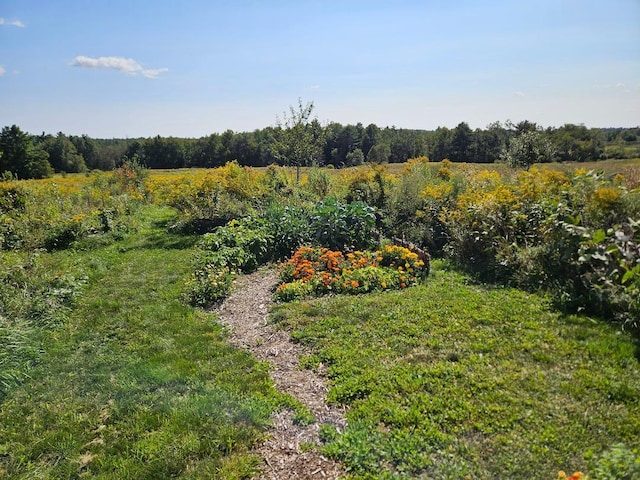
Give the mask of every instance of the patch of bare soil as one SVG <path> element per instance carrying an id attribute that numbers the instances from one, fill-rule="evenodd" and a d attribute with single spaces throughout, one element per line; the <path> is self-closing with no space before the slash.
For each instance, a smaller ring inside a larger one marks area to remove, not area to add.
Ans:
<path id="1" fill-rule="evenodd" d="M 269 362 L 272 366 L 270 373 L 277 388 L 295 397 L 309 409 L 317 420 L 310 425 L 303 426 L 293 422 L 293 411 L 277 412 L 273 418 L 273 425 L 269 439 L 264 442 L 258 450 L 263 460 L 261 479 L 316 479 L 320 478 L 335 479 L 345 474 L 341 466 L 312 449 L 303 448 L 305 444 L 319 443 L 318 431 L 322 424 L 331 423 L 341 430 L 345 427 L 344 410 L 326 403 L 326 388 L 323 376 L 313 371 L 299 369 L 299 356 L 305 352 L 302 347 L 291 342 L 289 333 L 281 330 L 268 323 L 268 310 L 272 302 L 272 291 L 278 280 L 273 270 L 261 270 L 252 274 L 239 277 L 233 292 L 217 310 L 220 320 L 229 330 L 231 344 L 249 351 L 259 360 Z"/>

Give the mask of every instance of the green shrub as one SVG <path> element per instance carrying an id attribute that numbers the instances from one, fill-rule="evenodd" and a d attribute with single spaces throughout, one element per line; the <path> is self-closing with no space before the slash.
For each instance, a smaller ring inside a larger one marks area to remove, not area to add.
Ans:
<path id="1" fill-rule="evenodd" d="M 365 249 L 376 244 L 375 226 L 376 220 L 373 208 L 362 202 L 342 203 L 332 198 L 317 204 L 310 220 L 310 226 L 312 237 L 318 244 L 334 250 L 356 250 Z"/>
<path id="2" fill-rule="evenodd" d="M 0 213 L 18 210 L 19 211 L 23 211 L 25 207 L 27 194 L 21 186 L 13 182 L 4 182 L 0 181 Z"/>
<path id="3" fill-rule="evenodd" d="M 220 302 L 230 293 L 233 277 L 238 273 L 244 273 L 251 272 L 270 258 L 269 245 L 272 238 L 262 222 L 247 218 L 238 221 L 234 220 L 224 227 L 217 228 L 214 232 L 204 235 L 198 246 L 194 259 L 194 272 L 186 285 L 187 289 L 185 296 L 189 304 L 200 307 L 205 308 Z"/>
<path id="4" fill-rule="evenodd" d="M 616 444 L 596 458 L 593 461 L 589 469 L 590 473 L 588 477 L 591 480 L 634 480 L 640 478 L 640 454 L 636 451 L 632 451 L 623 444 Z"/>
<path id="5" fill-rule="evenodd" d="M 44 239 L 44 246 L 48 251 L 61 250 L 68 248 L 76 241 L 83 237 L 88 233 L 81 218 L 71 218 L 54 226 Z"/>
<path id="6" fill-rule="evenodd" d="M 306 187 L 316 197 L 321 200 L 327 197 L 331 191 L 332 185 L 331 177 L 325 169 L 314 167 L 309 172 Z"/>
<path id="7" fill-rule="evenodd" d="M 290 206 L 275 202 L 268 206 L 263 216 L 265 224 L 271 238 L 270 251 L 271 257 L 275 260 L 283 260 L 289 257 L 301 246 L 311 242 L 310 219 L 311 214 L 310 209 L 304 206 Z"/>
<path id="8" fill-rule="evenodd" d="M 196 233 L 201 234 L 213 231 L 217 227 L 223 226 L 234 220 L 251 216 L 255 214 L 255 209 L 251 202 L 245 199 L 238 199 L 224 190 L 215 190 L 205 194 L 192 197 L 181 197 L 178 202 L 172 202 L 171 206 L 177 208 L 182 214 L 174 228 L 187 233 Z"/>
<path id="9" fill-rule="evenodd" d="M 581 271 L 580 279 L 584 288 L 589 294 L 592 309 L 603 315 L 609 315 L 626 326 L 636 329 L 640 328 L 640 221 L 631 220 L 606 231 L 597 230 L 591 237 L 581 242 L 579 249 L 577 263 Z"/>
<path id="10" fill-rule="evenodd" d="M 187 290 L 185 294 L 185 298 L 190 305 L 202 308 L 207 308 L 220 302 L 226 298 L 231 291 L 232 284 L 235 274 L 227 272 L 226 270 L 214 268 L 213 266 L 208 265 L 203 268 L 196 270 L 186 284 Z"/>
<path id="11" fill-rule="evenodd" d="M 248 218 L 240 220 L 233 220 L 226 226 L 217 228 L 213 233 L 204 234 L 198 246 L 198 263 L 226 269 L 230 272 L 251 272 L 271 257 L 269 249 L 271 241 L 271 235 L 265 227 L 264 222 Z"/>

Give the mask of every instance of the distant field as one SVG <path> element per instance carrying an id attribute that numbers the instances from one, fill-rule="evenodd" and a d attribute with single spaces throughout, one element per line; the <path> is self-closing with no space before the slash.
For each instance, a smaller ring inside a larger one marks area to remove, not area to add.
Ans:
<path id="1" fill-rule="evenodd" d="M 635 158 L 631 159 L 613 159 L 581 163 L 573 162 L 536 164 L 535 166 L 539 168 L 547 168 L 565 171 L 573 171 L 577 169 L 597 170 L 601 170 L 609 174 L 621 172 L 629 168 L 640 168 L 640 158 Z M 157 180 L 166 179 L 172 176 L 179 175 L 186 176 L 195 175 L 205 170 L 216 170 L 199 168 L 187 169 L 168 169 L 152 170 L 150 173 L 150 177 Z M 493 170 L 505 174 L 512 173 L 514 170 L 502 163 L 485 164 L 481 163 L 455 163 L 454 166 L 458 168 L 468 169 L 473 171 L 486 170 Z M 391 163 L 389 164 L 383 164 L 388 174 L 399 175 L 405 170 L 407 163 Z M 370 167 L 367 165 L 352 167 L 343 169 L 327 168 L 326 171 L 337 173 L 352 171 Z M 295 168 L 284 167 L 280 167 L 294 178 L 295 176 Z M 301 171 L 303 178 L 314 168 L 305 166 Z M 263 172 L 267 167 L 250 167 Z M 439 165 L 442 162 L 431 162 L 435 165 Z"/>

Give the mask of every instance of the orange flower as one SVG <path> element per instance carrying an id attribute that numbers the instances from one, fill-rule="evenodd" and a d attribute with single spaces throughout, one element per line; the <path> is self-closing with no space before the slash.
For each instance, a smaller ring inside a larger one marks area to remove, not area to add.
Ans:
<path id="1" fill-rule="evenodd" d="M 354 289 L 355 288 L 359 287 L 359 282 L 357 280 L 353 280 L 351 283 L 351 285 Z"/>

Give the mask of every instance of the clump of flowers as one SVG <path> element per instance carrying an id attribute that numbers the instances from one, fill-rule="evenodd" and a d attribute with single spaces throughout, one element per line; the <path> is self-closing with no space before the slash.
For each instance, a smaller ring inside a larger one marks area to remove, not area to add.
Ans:
<path id="1" fill-rule="evenodd" d="M 559 471 L 558 474 L 557 479 L 560 480 L 587 480 L 587 479 L 582 472 L 574 472 L 571 476 L 567 476 L 567 474 L 563 471 Z"/>
<path id="2" fill-rule="evenodd" d="M 281 266 L 280 276 L 283 283 L 276 289 L 275 298 L 281 301 L 287 301 L 309 296 L 318 296 L 329 293 L 357 294 L 394 289 L 400 289 L 417 284 L 419 280 L 428 273 L 428 268 L 417 254 L 406 248 L 393 245 L 388 245 L 377 251 L 357 251 L 345 253 L 324 248 L 302 247 L 296 251 L 292 258 Z"/>

